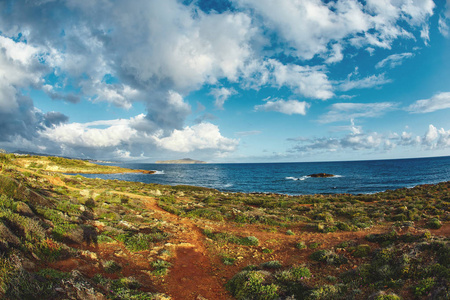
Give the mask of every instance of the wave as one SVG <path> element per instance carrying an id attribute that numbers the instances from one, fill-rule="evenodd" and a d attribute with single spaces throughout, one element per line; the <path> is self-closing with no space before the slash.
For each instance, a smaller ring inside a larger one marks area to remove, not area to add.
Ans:
<path id="1" fill-rule="evenodd" d="M 303 176 L 298 178 L 294 177 L 287 177 L 284 179 L 297 181 L 299 180 L 302 181 L 308 178 L 310 178 L 310 176 Z"/>
<path id="2" fill-rule="evenodd" d="M 155 170 L 155 173 L 152 174 L 156 175 L 160 175 L 165 174 L 164 170 L 158 171 L 160 170 Z"/>

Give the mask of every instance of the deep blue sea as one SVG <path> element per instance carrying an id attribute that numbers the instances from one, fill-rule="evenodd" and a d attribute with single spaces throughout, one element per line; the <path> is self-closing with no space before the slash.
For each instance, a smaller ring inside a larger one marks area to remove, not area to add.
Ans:
<path id="1" fill-rule="evenodd" d="M 113 179 L 172 185 L 190 185 L 214 188 L 222 191 L 241 192 L 253 192 L 278 193 L 296 195 L 300 194 L 361 193 L 371 193 L 405 187 L 412 187 L 422 184 L 431 184 L 450 180 L 450 156 L 446 157 L 367 161 L 335 162 L 281 163 L 217 164 L 197 164 L 193 165 L 171 164 L 144 164 L 114 163 L 113 165 L 135 169 L 156 170 L 157 174 L 96 174 L 82 175 L 91 178 Z M 306 176 L 315 173 L 329 173 L 337 175 L 331 178 L 313 178 Z"/>

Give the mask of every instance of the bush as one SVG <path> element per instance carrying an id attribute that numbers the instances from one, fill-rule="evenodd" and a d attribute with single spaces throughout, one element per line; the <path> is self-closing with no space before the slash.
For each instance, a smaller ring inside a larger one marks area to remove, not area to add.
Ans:
<path id="1" fill-rule="evenodd" d="M 297 249 L 302 250 L 307 248 L 307 245 L 302 241 L 301 241 L 297 243 L 296 242 L 295 246 Z"/>
<path id="2" fill-rule="evenodd" d="M 359 258 L 365 257 L 368 256 L 371 251 L 371 249 L 369 245 L 363 244 L 364 245 L 359 245 L 356 247 L 354 249 L 352 253 L 353 256 Z"/>
<path id="3" fill-rule="evenodd" d="M 259 245 L 259 241 L 256 237 L 252 236 L 250 236 L 241 239 L 240 244 L 250 246 L 257 246 Z"/>
<path id="4" fill-rule="evenodd" d="M 277 260 L 273 260 L 275 261 L 271 261 L 260 264 L 261 267 L 264 268 L 273 269 L 277 269 L 282 267 L 282 264 Z"/>
<path id="5" fill-rule="evenodd" d="M 271 276 L 269 272 L 261 271 L 242 271 L 234 276 L 227 284 L 226 287 L 235 298 L 239 300 L 249 299 L 260 300 L 268 300 L 277 299 L 278 297 L 279 286 L 272 283 L 269 284 L 267 279 Z"/>
<path id="6" fill-rule="evenodd" d="M 345 256 L 336 254 L 334 251 L 330 250 L 320 250 L 311 254 L 310 257 L 313 260 L 321 262 L 326 262 L 327 264 L 334 265 L 339 265 L 344 264 L 348 262 L 347 258 Z"/>
<path id="7" fill-rule="evenodd" d="M 415 295 L 417 296 L 421 296 L 426 294 L 427 293 L 433 288 L 436 283 L 434 278 L 427 278 L 422 280 L 421 280 L 413 290 Z"/>
<path id="8" fill-rule="evenodd" d="M 153 274 L 159 276 L 163 276 L 167 274 L 168 270 L 172 265 L 171 263 L 163 260 L 157 259 L 159 260 L 154 261 L 150 263 L 151 267 L 154 268 Z"/>
<path id="9" fill-rule="evenodd" d="M 370 297 L 370 299 L 377 300 L 400 300 L 401 298 L 397 295 L 393 293 L 387 294 L 383 291 L 381 291 Z"/>
<path id="10" fill-rule="evenodd" d="M 341 285 L 324 285 L 320 287 L 315 289 L 310 293 L 309 298 L 310 299 L 318 299 L 322 300 L 331 299 L 340 299 L 344 298 L 340 294 L 342 288 Z"/>
<path id="11" fill-rule="evenodd" d="M 427 227 L 433 229 L 437 229 L 441 228 L 442 224 L 438 218 L 434 218 L 430 219 L 427 223 Z"/>
<path id="12" fill-rule="evenodd" d="M 308 278 L 312 275 L 310 271 L 307 267 L 303 266 L 293 266 L 289 271 L 291 275 L 294 280 L 300 280 L 304 278 Z"/>
<path id="13" fill-rule="evenodd" d="M 121 270 L 122 268 L 121 266 L 114 261 L 113 260 L 109 260 L 102 263 L 105 272 L 110 273 L 115 273 Z"/>

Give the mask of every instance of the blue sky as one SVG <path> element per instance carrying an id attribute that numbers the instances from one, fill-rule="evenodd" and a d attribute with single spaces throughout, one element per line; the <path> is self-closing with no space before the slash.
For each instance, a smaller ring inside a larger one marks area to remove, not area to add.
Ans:
<path id="1" fill-rule="evenodd" d="M 213 162 L 279 162 L 383 159 L 450 155 L 450 4 L 448 0 L 339 0 L 331 1 L 309 0 L 157 0 L 113 1 L 42 0 L 36 1 L 0 1 L 0 148 L 85 158 L 147 162 L 188 157 Z"/>

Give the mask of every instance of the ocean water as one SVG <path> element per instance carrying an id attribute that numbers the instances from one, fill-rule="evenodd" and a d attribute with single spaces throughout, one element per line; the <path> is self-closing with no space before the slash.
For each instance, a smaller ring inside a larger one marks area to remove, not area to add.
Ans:
<path id="1" fill-rule="evenodd" d="M 412 187 L 422 184 L 431 184 L 450 180 L 450 155 L 449 157 L 364 161 L 339 162 L 291 163 L 259 163 L 237 164 L 198 164 L 192 165 L 170 164 L 144 164 L 114 163 L 113 165 L 136 169 L 155 170 L 157 174 L 88 174 L 83 176 L 92 178 L 115 179 L 148 183 L 156 183 L 170 185 L 190 185 L 214 188 L 222 191 L 239 192 L 251 192 L 278 193 L 294 195 L 309 194 L 352 193 L 350 194 L 371 193 L 405 187 Z M 312 178 L 307 175 L 315 173 L 329 173 L 337 176 L 330 178 Z"/>

